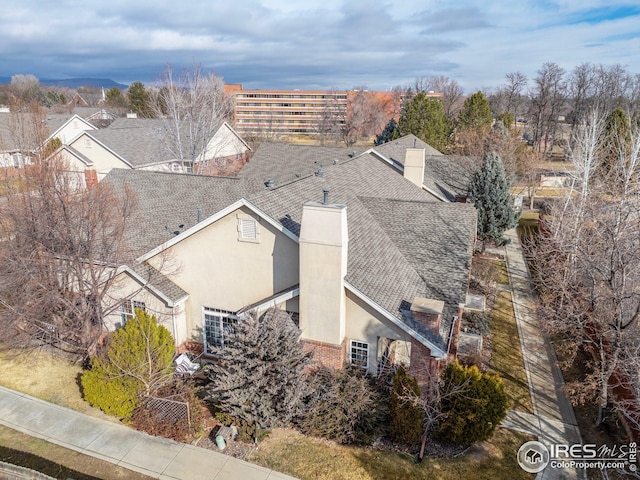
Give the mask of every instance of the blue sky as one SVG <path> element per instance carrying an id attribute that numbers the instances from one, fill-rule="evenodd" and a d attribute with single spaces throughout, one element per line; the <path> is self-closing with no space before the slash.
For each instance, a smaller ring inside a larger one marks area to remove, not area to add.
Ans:
<path id="1" fill-rule="evenodd" d="M 408 85 L 418 76 L 444 76 L 456 79 L 467 92 L 499 86 L 507 73 L 520 71 L 532 79 L 544 62 L 554 62 L 569 71 L 584 62 L 609 65 L 620 64 L 633 73 L 640 73 L 640 5 L 636 2 L 596 0 L 463 0 L 457 1 L 407 0 L 397 1 L 349 0 L 153 0 L 60 0 L 52 3 L 39 0 L 3 0 L 0 15 L 0 75 L 33 74 L 40 78 L 107 77 L 126 84 L 138 80 L 151 85 L 169 62 L 176 71 L 196 64 L 223 77 L 226 83 L 241 83 L 247 88 L 323 89 L 362 86 L 379 90 Z"/>

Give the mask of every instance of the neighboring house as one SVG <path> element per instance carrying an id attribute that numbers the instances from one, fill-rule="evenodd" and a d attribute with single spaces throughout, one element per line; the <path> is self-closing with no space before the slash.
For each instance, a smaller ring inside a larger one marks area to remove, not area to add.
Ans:
<path id="1" fill-rule="evenodd" d="M 430 379 L 448 361 L 456 357 L 461 314 L 465 303 L 476 228 L 476 210 L 469 204 L 439 202 L 372 153 L 357 154 L 318 149 L 316 162 L 308 158 L 302 169 L 316 172 L 285 178 L 261 163 L 271 158 L 258 150 L 240 179 L 113 169 L 103 180 L 118 193 L 128 187 L 137 194 L 139 207 L 131 221 L 128 236 L 133 257 L 122 267 L 110 299 L 120 305 L 120 313 L 106 319 L 114 329 L 132 315 L 134 306 L 146 308 L 171 330 L 179 346 L 197 348 L 209 356 L 215 347 L 223 347 L 227 330 L 249 310 L 262 311 L 276 305 L 289 312 L 300 327 L 306 348 L 314 351 L 316 360 L 339 369 L 346 362 L 381 375 L 396 364 L 405 363 L 426 389 Z M 409 149 L 406 156 L 424 160 L 425 149 Z M 265 187 L 264 173 L 278 179 Z M 289 156 L 291 165 L 299 159 Z"/>
<path id="2" fill-rule="evenodd" d="M 34 114 L 25 114 L 5 112 L 0 112 L 0 168 L 23 168 L 30 163 L 31 159 L 35 153 L 50 141 L 56 138 L 63 144 L 70 142 L 85 130 L 97 130 L 94 126 L 76 114 L 62 114 L 50 113 L 41 117 Z"/>
<path id="3" fill-rule="evenodd" d="M 94 170 L 99 181 L 113 168 L 174 172 L 183 172 L 183 167 L 177 158 L 171 154 L 164 143 L 162 119 L 116 118 L 107 129 L 84 131 L 68 144 L 69 149 L 58 152 L 63 154 L 65 160 L 71 164 L 71 169 L 81 171 L 88 169 Z M 206 151 L 201 154 L 193 165 L 197 167 L 197 173 L 212 174 L 220 174 L 224 168 L 236 172 L 246 161 L 251 149 L 226 122 L 223 122 L 208 144 Z M 76 153 L 90 161 L 91 166 L 81 160 Z"/>

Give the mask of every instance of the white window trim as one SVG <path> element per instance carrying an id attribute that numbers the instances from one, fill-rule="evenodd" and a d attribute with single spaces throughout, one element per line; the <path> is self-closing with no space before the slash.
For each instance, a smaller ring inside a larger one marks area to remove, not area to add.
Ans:
<path id="1" fill-rule="evenodd" d="M 350 340 L 350 346 L 349 355 L 350 365 L 359 367 L 368 372 L 369 366 L 369 356 L 370 358 L 369 349 L 369 343 L 356 340 Z M 355 361 L 355 357 L 359 353 L 364 353 L 366 360 L 366 364 L 362 365 Z"/>
<path id="2" fill-rule="evenodd" d="M 208 307 L 202 307 L 203 344 L 205 354 L 210 355 L 217 353 L 208 349 L 207 321 L 215 321 L 219 322 L 218 327 L 219 332 L 221 332 L 221 338 L 220 340 L 221 346 L 214 348 L 224 348 L 225 329 L 228 328 L 228 324 L 230 321 L 237 322 L 237 316 L 232 312 Z M 226 320 L 227 326 L 224 325 Z M 211 318 L 207 318 L 208 315 Z"/>
<path id="3" fill-rule="evenodd" d="M 260 242 L 260 226 L 258 221 L 254 217 L 243 215 L 237 214 L 237 222 L 238 240 L 243 242 L 258 243 Z M 253 232 L 252 236 L 247 234 Z"/>
<path id="4" fill-rule="evenodd" d="M 124 326 L 128 320 L 135 317 L 135 308 L 138 308 L 144 311 L 147 311 L 147 307 L 145 302 L 141 301 L 128 299 L 122 302 L 120 306 L 121 322 L 122 326 Z"/>

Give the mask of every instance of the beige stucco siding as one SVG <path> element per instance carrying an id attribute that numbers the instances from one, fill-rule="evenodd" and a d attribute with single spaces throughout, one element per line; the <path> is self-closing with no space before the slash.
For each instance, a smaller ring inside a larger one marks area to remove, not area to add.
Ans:
<path id="1" fill-rule="evenodd" d="M 298 244 L 245 207 L 242 207 L 172 246 L 167 251 L 178 271 L 170 278 L 190 295 L 186 303 L 187 329 L 192 335 L 192 340 L 200 340 L 202 331 L 202 307 L 234 311 L 298 284 Z M 255 219 L 258 227 L 258 242 L 239 241 L 238 216 L 245 219 Z M 160 269 L 164 256 L 160 254 L 148 261 Z"/>
<path id="2" fill-rule="evenodd" d="M 184 327 L 184 305 L 180 305 L 172 308 L 167 306 L 166 302 L 151 291 L 147 289 L 137 280 L 133 278 L 127 273 L 121 273 L 116 278 L 105 301 L 104 309 L 113 310 L 113 312 L 105 318 L 107 327 L 112 330 L 120 326 L 122 319 L 118 305 L 126 298 L 140 302 L 144 302 L 147 312 L 156 316 L 158 323 L 166 327 L 174 337 L 177 344 L 184 342 L 187 337 L 187 333 Z"/>
<path id="3" fill-rule="evenodd" d="M 375 375 L 377 364 L 376 362 L 378 341 L 380 337 L 396 340 L 410 341 L 411 337 L 405 332 L 350 292 L 346 290 L 346 327 L 347 349 L 350 348 L 350 340 L 369 343 L 369 372 Z M 347 359 L 350 353 L 348 349 Z"/>
<path id="4" fill-rule="evenodd" d="M 93 167 L 98 173 L 99 178 L 102 179 L 112 168 L 132 168 L 127 164 L 125 163 L 112 153 L 93 140 L 93 139 L 86 135 L 80 135 L 70 146 L 93 161 L 94 165 Z"/>

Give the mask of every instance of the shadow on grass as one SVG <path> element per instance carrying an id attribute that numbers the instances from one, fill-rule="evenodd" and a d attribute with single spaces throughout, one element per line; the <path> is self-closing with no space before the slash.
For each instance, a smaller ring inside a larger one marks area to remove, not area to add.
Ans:
<path id="1" fill-rule="evenodd" d="M 42 457 L 29 453 L 2 446 L 0 446 L 0 460 L 7 463 L 31 469 L 58 479 L 67 479 L 72 478 L 75 480 L 100 480 L 100 478 L 82 473 Z"/>

